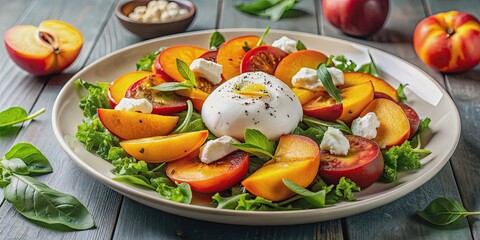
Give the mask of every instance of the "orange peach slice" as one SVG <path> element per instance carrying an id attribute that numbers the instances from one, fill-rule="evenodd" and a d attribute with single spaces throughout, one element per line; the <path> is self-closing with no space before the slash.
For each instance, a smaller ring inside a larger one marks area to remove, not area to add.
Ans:
<path id="1" fill-rule="evenodd" d="M 155 72 L 163 76 L 166 80 L 171 81 L 175 81 L 182 82 L 186 80 L 180 75 L 177 67 L 176 60 L 177 58 L 189 65 L 196 59 L 208 51 L 208 50 L 198 47 L 194 46 L 182 45 L 177 46 L 172 46 L 167 48 L 160 53 L 155 60 L 154 64 Z"/>
<path id="2" fill-rule="evenodd" d="M 373 100 L 374 96 L 374 90 L 372 84 L 369 82 L 359 84 L 341 90 L 343 108 L 342 113 L 338 119 L 348 124 L 360 115 L 361 111 Z"/>
<path id="3" fill-rule="evenodd" d="M 318 65 L 328 60 L 327 56 L 320 52 L 315 51 L 311 50 L 301 50 L 288 55 L 288 56 L 284 57 L 277 67 L 274 76 L 281 80 L 289 86 L 292 87 L 291 81 L 293 76 L 302 68 L 306 67 L 307 68 L 317 69 Z"/>
<path id="4" fill-rule="evenodd" d="M 126 92 L 130 86 L 139 80 L 153 73 L 145 71 L 136 71 L 134 72 L 130 72 L 123 75 L 114 80 L 108 90 L 108 98 L 110 103 L 113 109 L 119 103 L 122 98 L 124 98 Z"/>
<path id="5" fill-rule="evenodd" d="M 302 187 L 307 187 L 314 179 L 318 171 L 320 163 L 320 151 L 318 146 L 314 141 L 307 137 L 296 135 L 283 135 L 280 139 L 274 158 L 240 183 L 248 190 L 248 191 L 257 196 L 274 201 L 280 201 L 289 198 L 295 194 L 284 185 L 282 179 L 285 178 L 293 182 Z"/>
<path id="6" fill-rule="evenodd" d="M 208 130 L 204 130 L 200 131 L 163 136 L 160 136 L 121 141 L 120 144 L 123 149 L 134 158 L 150 163 L 168 162 L 176 160 L 186 156 L 199 148 L 206 140 L 208 136 Z"/>
<path id="7" fill-rule="evenodd" d="M 293 92 L 297 97 L 302 105 L 303 105 L 313 99 L 318 97 L 322 95 L 322 92 L 320 91 L 311 91 L 311 90 L 294 87 L 291 88 Z"/>
<path id="8" fill-rule="evenodd" d="M 344 75 L 344 84 L 340 88 L 344 88 L 356 85 L 367 82 L 371 81 L 375 92 L 383 93 L 387 95 L 393 99 L 393 100 L 398 101 L 398 96 L 395 88 L 394 88 L 385 81 L 382 79 L 376 77 L 369 74 L 356 72 L 345 72 Z"/>
<path id="9" fill-rule="evenodd" d="M 223 65 L 222 75 L 225 80 L 228 80 L 240 74 L 240 66 L 244 56 L 245 56 L 246 52 L 244 48 L 246 44 L 247 45 L 252 48 L 255 46 L 260 39 L 258 36 L 244 36 L 240 37 L 234 38 L 224 43 L 218 51 L 216 59 L 217 63 Z"/>
<path id="10" fill-rule="evenodd" d="M 178 121 L 178 116 L 166 116 L 126 111 L 122 111 L 110 109 L 98 109 L 97 112 L 99 118 L 102 124 L 114 135 L 121 139 L 135 139 L 149 137 L 166 135 L 175 127 Z"/>
<path id="11" fill-rule="evenodd" d="M 387 148 L 392 146 L 401 145 L 404 141 L 408 139 L 410 131 L 410 125 L 407 117 L 405 113 L 402 108 L 398 104 L 393 101 L 383 98 L 378 98 L 370 102 L 361 113 L 360 116 L 363 116 L 370 112 L 374 112 L 376 115 L 380 123 L 380 127 L 377 130 L 377 135 L 375 139 L 374 139 L 381 148 Z"/>

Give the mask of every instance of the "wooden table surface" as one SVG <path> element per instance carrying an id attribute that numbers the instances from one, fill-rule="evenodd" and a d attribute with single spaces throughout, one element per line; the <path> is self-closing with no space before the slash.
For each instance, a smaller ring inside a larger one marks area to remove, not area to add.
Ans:
<path id="1" fill-rule="evenodd" d="M 166 213 L 143 205 L 120 195 L 94 179 L 75 165 L 63 151 L 54 136 L 51 124 L 53 103 L 60 90 L 73 74 L 102 56 L 142 40 L 123 29 L 113 14 L 117 0 L 1 0 L 0 29 L 1 36 L 12 26 L 22 24 L 38 25 L 42 21 L 48 19 L 59 19 L 70 23 L 82 32 L 85 42 L 80 54 L 75 63 L 62 74 L 45 77 L 33 77 L 16 66 L 7 56 L 5 46 L 0 47 L 0 110 L 19 105 L 32 113 L 45 106 L 47 113 L 5 135 L 0 137 L 0 152 L 1 156 L 16 142 L 27 141 L 40 148 L 53 165 L 54 173 L 38 177 L 42 181 L 53 188 L 73 195 L 86 205 L 96 221 L 96 228 L 77 232 L 61 232 L 42 227 L 24 218 L 0 195 L 0 238 L 27 239 L 191 239 L 399 239 L 480 239 L 480 222 L 477 217 L 470 217 L 448 227 L 435 227 L 420 220 L 414 211 L 424 208 L 433 198 L 447 197 L 459 200 L 471 211 L 480 211 L 480 120 L 480 65 L 472 70 L 458 74 L 442 74 L 425 66 L 415 54 L 412 44 L 413 31 L 417 23 L 426 16 L 440 12 L 455 10 L 471 13 L 480 19 L 480 0 L 391 0 L 388 20 L 383 29 L 367 39 L 359 39 L 345 36 L 326 22 L 322 14 L 320 0 L 302 0 L 297 5 L 297 9 L 305 12 L 302 16 L 274 22 L 246 15 L 235 10 L 233 6 L 243 1 L 235 0 L 195 0 L 199 12 L 188 31 L 220 28 L 245 27 L 263 28 L 270 24 L 273 29 L 286 29 L 336 37 L 372 46 L 393 54 L 410 62 L 427 72 L 446 89 L 454 100 L 461 116 L 462 126 L 461 138 L 457 148 L 450 160 L 438 174 L 425 184 L 407 195 L 389 204 L 364 213 L 341 219 L 309 224 L 286 226 L 237 226 L 199 221 Z"/>

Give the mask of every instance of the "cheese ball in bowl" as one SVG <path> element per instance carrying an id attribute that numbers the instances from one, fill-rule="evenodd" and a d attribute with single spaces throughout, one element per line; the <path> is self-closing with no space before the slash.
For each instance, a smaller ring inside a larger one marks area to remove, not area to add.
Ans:
<path id="1" fill-rule="evenodd" d="M 213 91 L 204 102 L 202 109 L 202 119 L 209 130 L 216 136 L 230 136 L 242 141 L 244 140 L 245 129 L 249 128 L 259 130 L 271 140 L 278 140 L 282 134 L 287 134 L 293 131 L 301 120 L 303 115 L 302 107 L 298 99 L 289 87 L 280 80 L 273 76 L 263 72 L 249 72 L 237 76 L 227 81 Z"/>

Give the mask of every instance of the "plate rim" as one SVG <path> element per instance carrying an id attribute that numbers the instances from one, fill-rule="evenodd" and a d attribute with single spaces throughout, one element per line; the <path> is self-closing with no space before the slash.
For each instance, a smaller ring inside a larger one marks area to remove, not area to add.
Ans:
<path id="1" fill-rule="evenodd" d="M 363 49 L 372 49 L 402 62 L 415 69 L 426 77 L 441 91 L 448 104 L 453 106 L 455 123 L 459 126 L 454 129 L 454 145 L 437 164 L 426 170 L 424 176 L 404 183 L 395 190 L 385 192 L 370 198 L 366 201 L 354 201 L 342 206 L 340 210 L 327 207 L 327 208 L 286 211 L 243 211 L 220 209 L 196 205 L 178 203 L 150 195 L 137 191 L 134 187 L 115 181 L 91 167 L 78 156 L 66 142 L 60 128 L 58 117 L 62 106 L 60 100 L 67 92 L 73 88 L 73 81 L 100 62 L 117 54 L 152 43 L 195 35 L 202 35 L 219 31 L 223 33 L 262 33 L 265 29 L 255 28 L 225 28 L 223 29 L 212 29 L 176 34 L 140 42 L 118 49 L 92 62 L 73 75 L 62 88 L 55 100 L 52 113 L 52 125 L 56 139 L 64 150 L 74 163 L 103 184 L 119 193 L 145 205 L 167 212 L 182 216 L 201 220 L 225 223 L 251 225 L 286 225 L 324 221 L 349 216 L 370 210 L 394 201 L 410 193 L 424 184 L 434 176 L 443 168 L 455 151 L 459 142 L 461 130 L 460 116 L 454 101 L 445 89 L 427 73 L 415 65 L 399 57 L 378 48 L 359 43 L 332 37 L 309 33 L 287 30 L 273 29 L 269 31 L 274 33 L 321 38 L 331 41 L 357 46 Z M 260 219 L 280 218 L 285 220 L 272 223 L 268 221 L 258 224 L 258 220 L 252 224 L 247 219 L 253 217 Z M 304 220 L 297 215 L 317 214 L 322 215 L 337 214 L 334 218 L 322 217 L 314 219 L 310 217 Z M 237 218 L 215 219 L 205 218 L 213 215 L 231 216 Z M 189 212 L 194 210 L 195 214 L 190 216 Z"/>

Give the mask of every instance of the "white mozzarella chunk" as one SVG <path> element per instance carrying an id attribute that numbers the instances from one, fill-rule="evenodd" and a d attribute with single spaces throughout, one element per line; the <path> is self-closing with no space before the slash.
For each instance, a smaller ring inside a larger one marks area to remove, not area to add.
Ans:
<path id="1" fill-rule="evenodd" d="M 284 36 L 279 39 L 274 41 L 272 44 L 273 47 L 276 47 L 284 51 L 289 54 L 290 54 L 297 51 L 296 44 L 297 46 L 297 41 L 289 38 L 285 36 Z"/>
<path id="2" fill-rule="evenodd" d="M 350 145 L 348 140 L 339 129 L 328 127 L 328 129 L 324 134 L 322 141 L 320 145 L 321 150 L 328 150 L 331 154 L 336 155 L 347 155 L 350 148 Z"/>
<path id="3" fill-rule="evenodd" d="M 146 99 L 123 98 L 115 107 L 115 110 L 127 111 L 131 111 L 145 113 L 151 113 L 153 109 L 153 107 L 151 103 Z"/>
<path id="4" fill-rule="evenodd" d="M 373 139 L 376 137 L 377 133 L 377 129 L 380 125 L 380 123 L 375 113 L 371 112 L 370 112 L 365 115 L 365 116 L 354 119 L 351 126 L 352 132 L 355 135 L 361 136 L 368 139 Z"/>
<path id="5" fill-rule="evenodd" d="M 301 68 L 292 78 L 292 86 L 307 89 L 314 91 L 324 90 L 324 87 L 320 79 L 318 79 L 317 70 L 309 68 Z M 333 84 L 336 86 L 344 84 L 344 76 L 342 71 L 338 69 L 332 67 L 327 69 L 332 79 Z"/>
<path id="6" fill-rule="evenodd" d="M 238 140 L 229 136 L 222 136 L 222 137 L 212 140 L 208 141 L 205 145 L 199 157 L 202 162 L 208 164 L 214 162 L 218 160 L 237 150 L 232 144 L 236 143 L 240 143 Z"/>
<path id="7" fill-rule="evenodd" d="M 206 60 L 202 58 L 198 58 L 193 61 L 189 66 L 196 76 L 197 77 L 201 77 L 205 79 L 215 85 L 220 83 L 222 79 L 221 75 L 222 71 L 222 65 L 216 63 L 211 61 Z"/>

